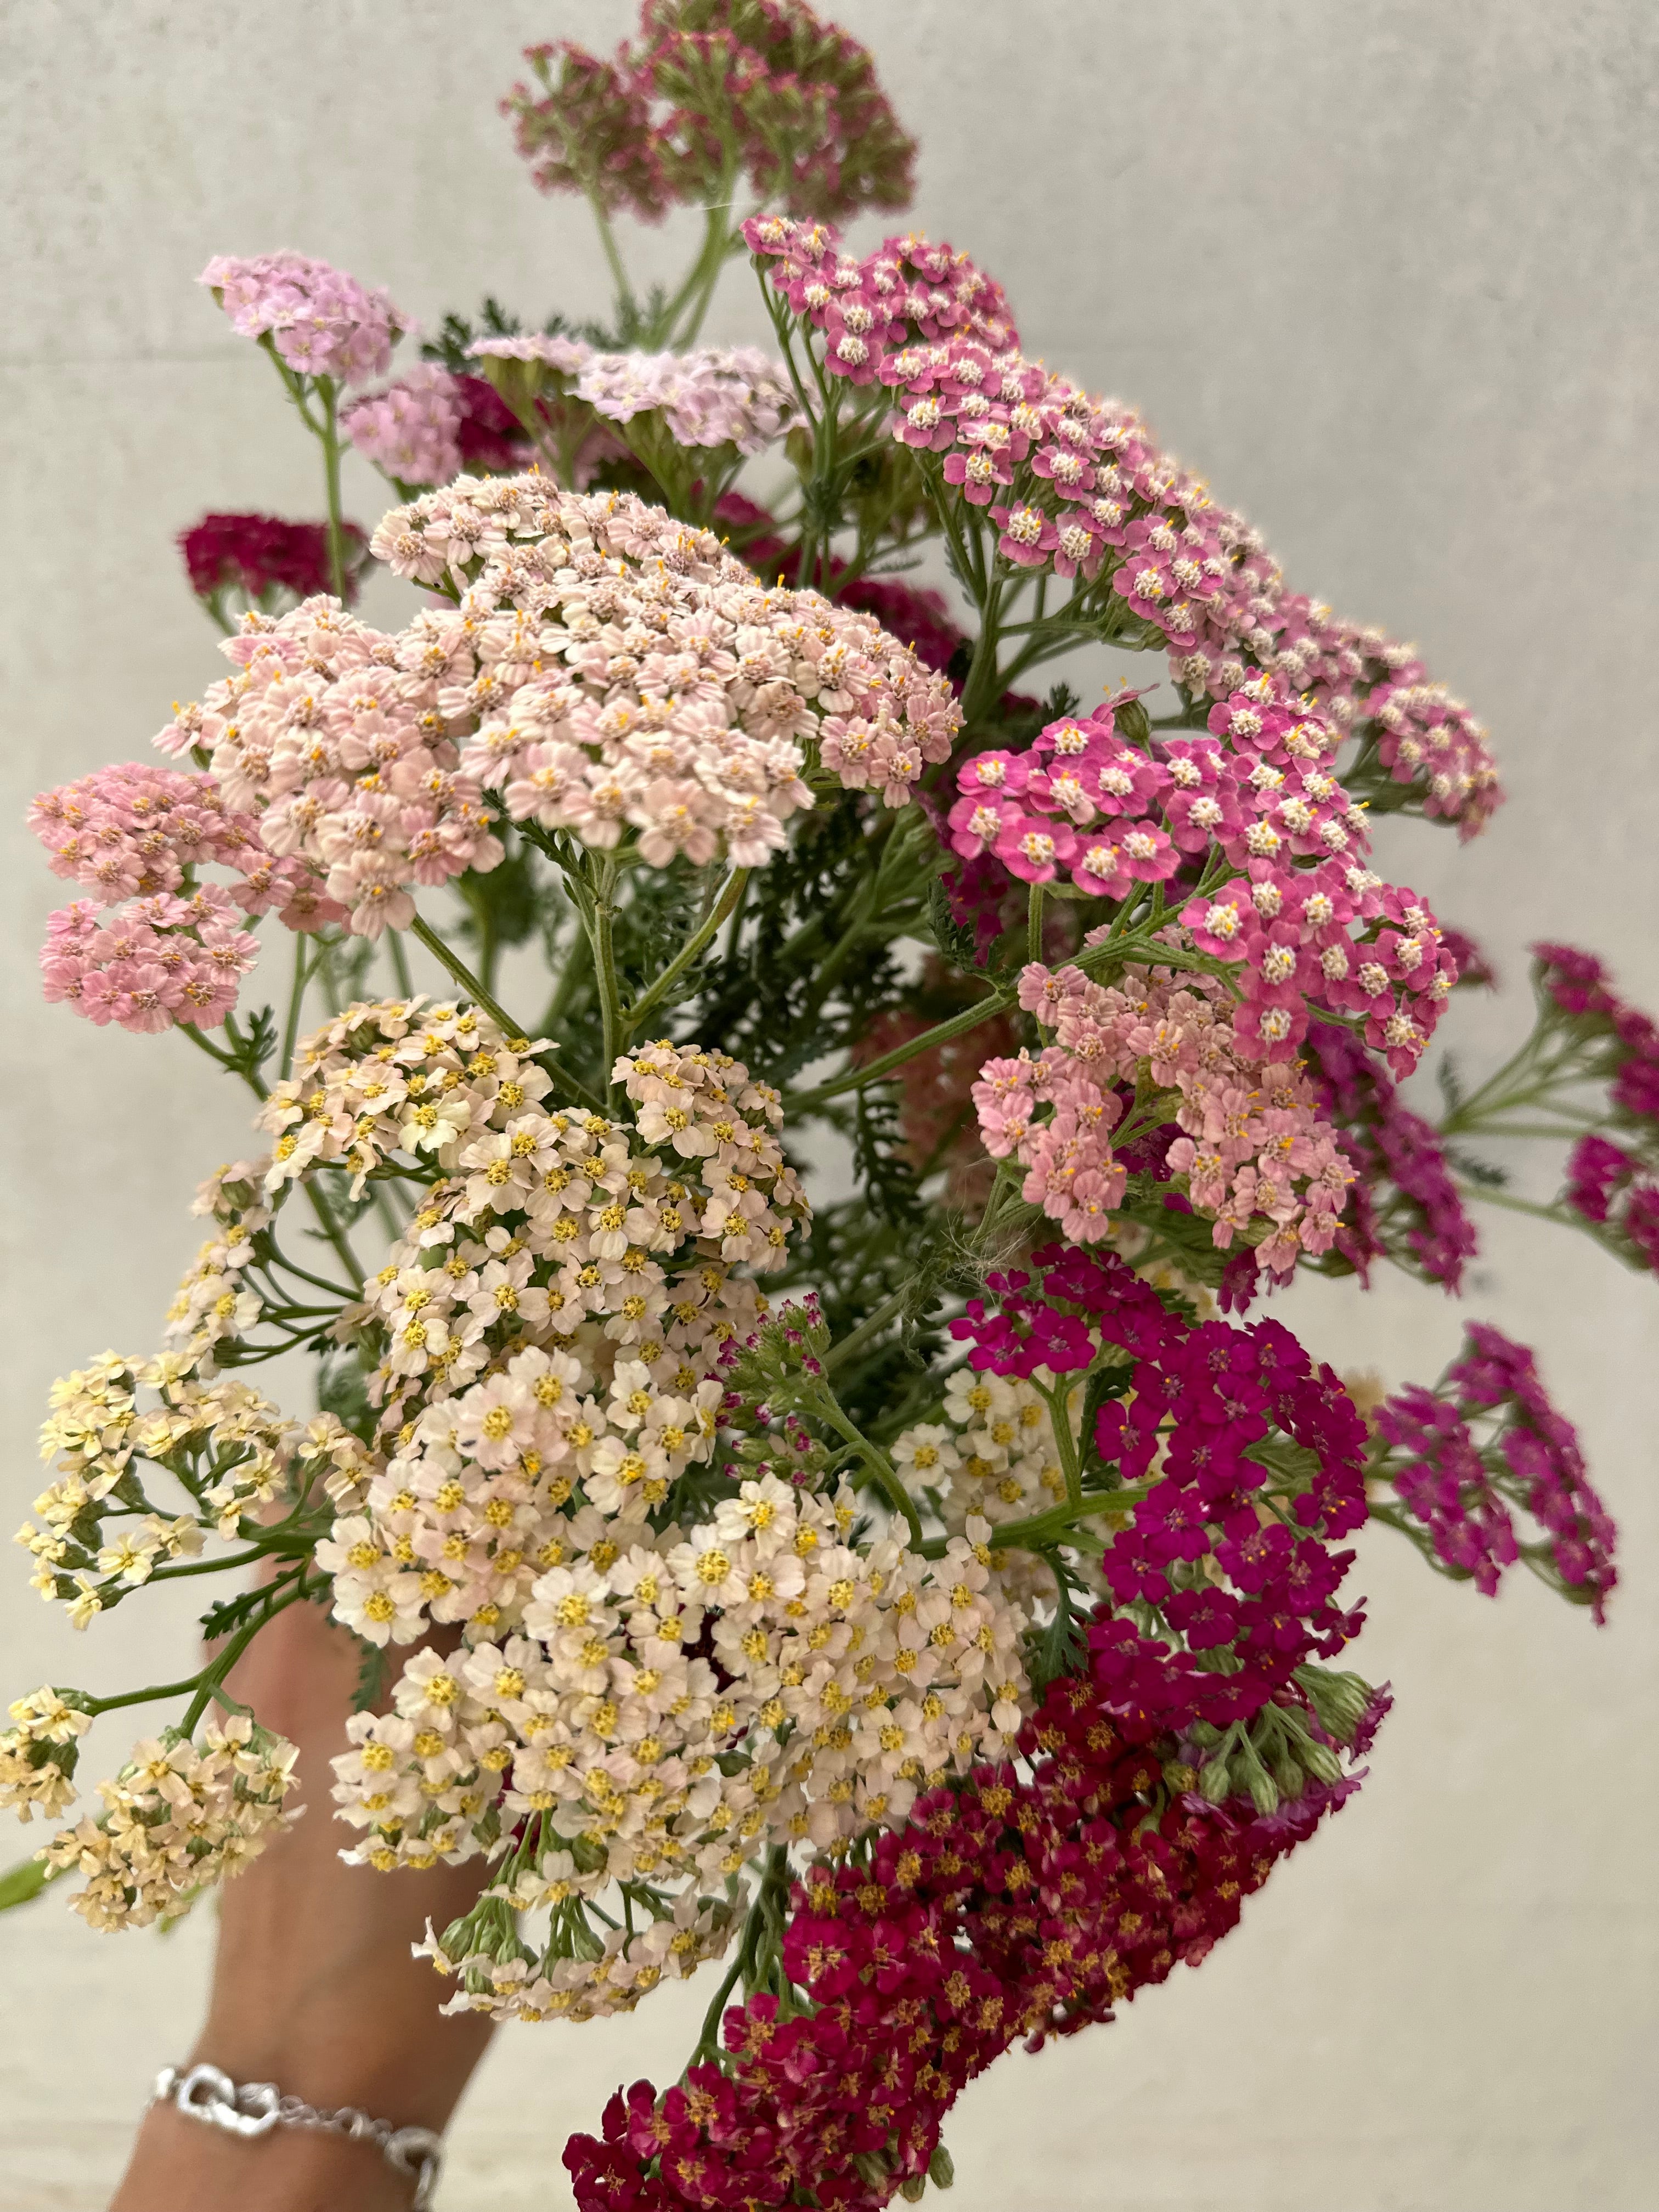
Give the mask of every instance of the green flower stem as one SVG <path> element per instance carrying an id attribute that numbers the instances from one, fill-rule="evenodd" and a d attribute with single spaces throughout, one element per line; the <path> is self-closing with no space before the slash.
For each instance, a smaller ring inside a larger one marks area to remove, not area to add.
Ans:
<path id="1" fill-rule="evenodd" d="M 872 1311 L 855 1328 L 830 1348 L 823 1361 L 826 1370 L 832 1370 L 860 1351 L 889 1323 L 903 1311 L 909 1292 L 908 1285 L 892 1293 Z"/>
<path id="2" fill-rule="evenodd" d="M 620 322 L 624 328 L 631 331 L 638 323 L 637 302 L 608 213 L 595 192 L 588 191 L 588 201 L 617 291 Z"/>
<path id="3" fill-rule="evenodd" d="M 858 1429 L 827 1389 L 813 1395 L 812 1410 L 840 1435 L 863 1454 L 867 1467 L 892 1507 L 906 1519 L 912 1549 L 919 1549 L 922 1543 L 921 1526 L 916 1506 L 885 1454 Z"/>
<path id="4" fill-rule="evenodd" d="M 1063 1376 L 1052 1389 L 1045 1390 L 1036 1385 L 1048 1407 L 1051 1427 L 1066 1486 L 1068 1505 L 1074 1510 L 1080 1508 L 1083 1501 L 1077 1441 L 1072 1432 L 1067 1406 L 1069 1392 Z"/>
<path id="5" fill-rule="evenodd" d="M 1042 963 L 1042 919 L 1044 902 L 1044 888 L 1040 883 L 1033 882 L 1028 886 L 1027 941 L 1028 962 Z"/>
<path id="6" fill-rule="evenodd" d="M 497 1003 L 483 983 L 418 914 L 410 925 L 410 932 L 428 949 L 475 1003 L 489 1014 L 508 1038 L 526 1035 L 520 1024 Z"/>
<path id="7" fill-rule="evenodd" d="M 323 426 L 319 434 L 323 447 L 327 507 L 327 542 L 331 587 L 335 596 L 343 602 L 346 595 L 344 538 L 341 495 L 341 451 L 337 423 L 337 386 L 333 378 L 325 376 L 315 380 L 323 403 Z"/>
<path id="8" fill-rule="evenodd" d="M 394 976 L 400 994 L 405 1000 L 414 996 L 413 980 L 401 932 L 393 931 L 388 933 L 386 942 Z"/>
<path id="9" fill-rule="evenodd" d="M 1084 1492 L 1076 1505 L 1069 1502 L 1036 1516 L 1000 1525 L 993 1530 L 988 1542 L 994 1549 L 1016 1548 L 1036 1551 L 1065 1540 L 1068 1532 L 1087 1521 L 1121 1511 L 1142 1501 L 1154 1486 L 1150 1483 L 1123 1486 L 1109 1492 Z M 930 1540 L 918 1547 L 921 1557 L 935 1560 L 945 1556 L 948 1540 L 944 1537 Z"/>
<path id="10" fill-rule="evenodd" d="M 278 1072 L 284 1079 L 291 1074 L 303 1000 L 310 971 L 312 947 L 305 933 L 295 932 L 294 964 Z"/>
<path id="11" fill-rule="evenodd" d="M 410 933 L 427 947 L 467 995 L 493 1019 L 508 1039 L 526 1035 L 520 1026 L 489 993 L 480 981 L 418 914 L 410 926 Z M 599 1102 L 550 1055 L 537 1060 L 560 1089 L 592 1110 L 599 1110 Z"/>
<path id="12" fill-rule="evenodd" d="M 307 1200 L 325 1237 L 334 1250 L 356 1288 L 355 1295 L 361 1296 L 365 1274 L 344 1231 L 334 1218 L 331 1209 L 316 1182 L 308 1176 L 304 1182 Z"/>
<path id="13" fill-rule="evenodd" d="M 621 1023 L 624 1035 L 629 1034 L 664 997 L 709 945 L 718 930 L 736 909 L 747 881 L 749 870 L 740 868 L 729 876 L 714 909 L 658 977 L 635 1003 L 622 1012 Z"/>
<path id="14" fill-rule="evenodd" d="M 745 1954 L 744 1942 L 740 1941 L 738 1955 L 721 1981 L 706 2010 L 697 2040 L 684 2072 L 702 2063 L 719 2063 L 720 2058 L 720 2032 L 725 2008 L 743 1972 Z M 756 1917 L 757 1908 L 752 1905 L 745 1919 L 744 1936 L 747 1937 L 749 1921 Z"/>
<path id="15" fill-rule="evenodd" d="M 243 1652 L 276 1614 L 306 1595 L 305 1566 L 301 1564 L 290 1588 L 279 1595 L 274 1594 L 283 1587 L 280 1580 L 273 1584 L 263 1613 L 237 1631 L 199 1677 L 196 1692 L 179 1724 L 180 1735 L 190 1737 L 210 1703 L 216 1703 L 234 1714 L 247 1711 L 225 1691 L 222 1685 Z"/>
<path id="16" fill-rule="evenodd" d="M 617 874 L 615 860 L 606 854 L 598 864 L 598 879 L 583 915 L 591 937 L 601 1015 L 603 1068 L 607 1084 L 625 1037 L 615 958 L 613 893 Z"/>

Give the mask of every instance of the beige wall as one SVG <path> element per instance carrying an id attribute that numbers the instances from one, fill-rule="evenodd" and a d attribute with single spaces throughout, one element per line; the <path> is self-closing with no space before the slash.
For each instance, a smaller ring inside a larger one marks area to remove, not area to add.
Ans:
<path id="1" fill-rule="evenodd" d="M 918 217 L 1004 277 L 1033 352 L 1142 404 L 1167 441 L 1264 526 L 1294 582 L 1409 637 L 1491 722 L 1514 797 L 1481 845 L 1407 829 L 1384 852 L 1516 975 L 1528 937 L 1558 933 L 1613 951 L 1631 989 L 1659 1003 L 1659 732 L 1655 718 L 1657 16 L 1645 0 L 1193 0 L 1172 9 L 1101 0 L 846 0 L 924 148 Z M 574 211 L 528 189 L 492 108 L 528 38 L 623 28 L 623 8 L 567 1 L 290 0 L 259 11 L 189 0 L 11 0 L 0 12 L 0 369 L 4 441 L 5 980 L 7 1492 L 15 1521 L 33 1492 L 32 1437 L 51 1377 L 107 1343 L 145 1349 L 192 1237 L 185 1205 L 199 1175 L 240 1147 L 240 1107 L 180 1044 L 97 1031 L 37 1002 L 33 953 L 56 889 L 15 817 L 32 790 L 143 748 L 173 697 L 198 690 L 215 660 L 169 551 L 172 532 L 210 505 L 315 511 L 311 454 L 264 369 L 191 282 L 209 252 L 299 246 L 344 264 L 428 318 L 479 296 L 599 307 L 601 272 Z M 1659 2201 L 1653 2100 L 1657 1291 L 1575 1243 L 1494 1218 L 1468 1304 L 1535 1344 L 1624 1528 L 1625 1581 L 1603 1633 L 1528 1585 L 1492 1604 L 1435 1581 L 1386 1534 L 1362 1548 L 1374 1622 L 1358 1658 L 1399 1697 L 1362 1799 L 1278 1877 L 1212 1961 L 1066 2050 L 1004 2060 L 952 2118 L 959 2212 L 1631 2212 Z M 51 1903 L 0 1923 L 0 2209 L 99 2205 L 150 2070 L 185 2047 L 211 1928 L 100 1940 Z M 459 2120 L 448 2204 L 462 2212 L 567 2203 L 557 2148 L 621 2078 L 678 2070 L 691 2009 L 668 1993 L 633 2024 L 508 2034 Z M 17 1554 L 0 1608 L 4 1686 L 179 1672 L 189 1624 L 137 1605 L 79 1643 L 33 1600 Z M 1459 1327 L 1440 1295 L 1391 1282 L 1370 1299 L 1297 1291 L 1292 1318 L 1321 1351 L 1399 1380 L 1434 1372 Z M 1448 1024 L 1477 1066 L 1525 1022 L 1516 995 Z M 738 279 L 722 330 L 756 335 L 757 312 Z"/>

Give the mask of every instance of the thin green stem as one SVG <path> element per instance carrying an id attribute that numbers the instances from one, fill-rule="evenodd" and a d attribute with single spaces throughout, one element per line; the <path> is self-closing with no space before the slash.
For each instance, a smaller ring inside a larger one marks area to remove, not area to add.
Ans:
<path id="1" fill-rule="evenodd" d="M 319 434 L 323 447 L 327 507 L 327 543 L 331 588 L 335 596 L 343 602 L 346 593 L 344 536 L 341 495 L 341 451 L 337 423 L 337 388 L 334 378 L 325 376 L 315 380 L 323 404 L 323 426 Z"/>
<path id="2" fill-rule="evenodd" d="M 613 892 L 616 878 L 616 862 L 608 854 L 599 862 L 597 884 L 593 887 L 589 926 L 593 951 L 594 970 L 601 1013 L 603 1066 L 607 1085 L 625 1036 L 615 958 Z"/>
<path id="3" fill-rule="evenodd" d="M 910 1291 L 908 1285 L 892 1293 L 872 1310 L 853 1331 L 833 1345 L 826 1353 L 823 1364 L 827 1371 L 841 1364 L 860 1350 L 903 1310 Z"/>
<path id="4" fill-rule="evenodd" d="M 1109 1492 L 1085 1492 L 1076 1505 L 1070 1502 L 1027 1519 L 1005 1523 L 993 1530 L 988 1540 L 993 1549 L 1018 1548 L 1036 1551 L 1063 1540 L 1069 1530 L 1088 1521 L 1119 1512 L 1142 1501 L 1153 1486 L 1149 1483 L 1123 1486 Z M 947 1538 L 932 1539 L 919 1547 L 922 1557 L 935 1560 L 946 1555 Z"/>
<path id="5" fill-rule="evenodd" d="M 590 192 L 587 197 L 617 295 L 619 327 L 631 334 L 638 322 L 637 302 L 610 217 L 596 194 Z"/>
<path id="6" fill-rule="evenodd" d="M 305 1571 L 301 1565 L 290 1589 L 276 1596 L 281 1583 L 271 1584 L 263 1612 L 236 1632 L 198 1679 L 198 1687 L 179 1725 L 181 1735 L 191 1736 L 210 1703 L 216 1701 L 234 1712 L 245 1710 L 224 1692 L 222 1685 L 244 1650 L 277 1613 L 301 1598 L 305 1589 Z"/>
<path id="7" fill-rule="evenodd" d="M 908 1524 L 912 1548 L 919 1548 L 922 1541 L 921 1522 L 915 1504 L 885 1454 L 861 1432 L 826 1391 L 814 1406 L 814 1410 L 848 1442 L 856 1446 L 863 1454 L 869 1468 L 891 1505 L 902 1514 Z"/>
<path id="8" fill-rule="evenodd" d="M 307 936 L 302 933 L 295 932 L 294 964 L 278 1072 L 283 1079 L 290 1076 L 309 968 L 311 947 Z"/>
<path id="9" fill-rule="evenodd" d="M 1031 882 L 1028 890 L 1027 940 L 1028 960 L 1039 964 L 1042 963 L 1042 921 L 1044 900 L 1044 890 L 1042 883 Z"/>
<path id="10" fill-rule="evenodd" d="M 729 877 L 712 912 L 648 988 L 619 1016 L 623 1034 L 631 1034 L 643 1018 L 671 990 L 710 943 L 721 926 L 735 910 L 747 881 L 749 870 L 738 869 Z"/>
<path id="11" fill-rule="evenodd" d="M 406 1001 L 414 995 L 413 979 L 401 932 L 392 931 L 387 933 L 386 942 L 395 979 L 400 994 Z"/>
<path id="12" fill-rule="evenodd" d="M 474 1002 L 494 1020 L 509 1039 L 525 1035 L 520 1025 L 489 994 L 482 981 L 417 913 L 409 926 L 410 933 L 427 948 Z"/>
<path id="13" fill-rule="evenodd" d="M 316 1182 L 307 1176 L 304 1182 L 307 1197 L 324 1236 L 333 1249 L 356 1287 L 356 1294 L 360 1297 L 364 1279 L 364 1273 L 343 1230 L 335 1219 L 331 1210 Z"/>

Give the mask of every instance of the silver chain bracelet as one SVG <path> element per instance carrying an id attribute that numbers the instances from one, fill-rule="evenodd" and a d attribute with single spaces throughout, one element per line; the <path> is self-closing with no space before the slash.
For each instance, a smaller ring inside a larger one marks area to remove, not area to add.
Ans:
<path id="1" fill-rule="evenodd" d="M 236 2084 L 212 2064 L 198 2063 L 185 2070 L 166 2066 L 156 2078 L 150 2103 L 170 2103 L 182 2114 L 248 2140 L 261 2136 L 277 2125 L 329 2133 L 374 2145 L 396 2172 L 416 2178 L 410 2212 L 427 2212 L 442 2168 L 442 2140 L 434 2131 L 416 2126 L 398 2128 L 350 2106 L 323 2112 L 266 2082 Z"/>

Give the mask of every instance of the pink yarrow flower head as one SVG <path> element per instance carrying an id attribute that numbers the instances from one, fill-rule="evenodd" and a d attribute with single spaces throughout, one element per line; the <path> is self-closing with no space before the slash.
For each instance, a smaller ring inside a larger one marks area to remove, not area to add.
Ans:
<path id="1" fill-rule="evenodd" d="M 463 471 L 513 471 L 523 466 L 527 444 L 520 425 L 493 387 L 481 377 L 455 374 L 434 362 L 422 362 L 383 391 L 359 398 L 341 412 L 342 433 L 385 474 L 404 485 L 436 487 Z"/>
<path id="2" fill-rule="evenodd" d="M 413 920 L 416 890 L 499 864 L 496 809 L 609 850 L 631 837 L 647 866 L 666 866 L 679 854 L 757 866 L 783 842 L 787 818 L 811 803 L 805 744 L 848 787 L 875 791 L 895 807 L 914 796 L 925 766 L 947 758 L 961 719 L 949 685 L 865 613 L 805 593 L 766 589 L 713 538 L 629 495 L 575 494 L 533 475 L 455 482 L 392 511 L 374 534 L 374 552 L 416 582 L 451 581 L 459 604 L 425 609 L 395 635 L 371 629 L 324 598 L 225 643 L 237 672 L 178 717 L 157 743 L 208 753 L 228 804 L 257 816 L 263 846 L 302 871 L 356 933 L 374 936 Z M 600 620 L 653 640 L 624 683 L 593 634 Z"/>
<path id="3" fill-rule="evenodd" d="M 99 915 L 96 928 L 88 928 L 84 910 L 73 908 L 51 918 L 40 961 L 45 996 L 101 1026 L 112 1023 L 136 1032 L 155 1033 L 179 1024 L 216 1027 L 235 1005 L 240 981 L 257 958 L 257 941 L 239 926 L 241 914 L 224 890 L 209 885 L 185 899 L 167 894 L 136 901 Z"/>
<path id="4" fill-rule="evenodd" d="M 292 252 L 250 257 L 215 256 L 198 280 L 212 289 L 238 334 L 258 339 L 268 336 L 282 361 L 298 375 L 331 378 L 341 385 L 359 385 L 386 373 L 393 344 L 409 322 L 383 290 L 371 289 L 325 262 Z"/>

